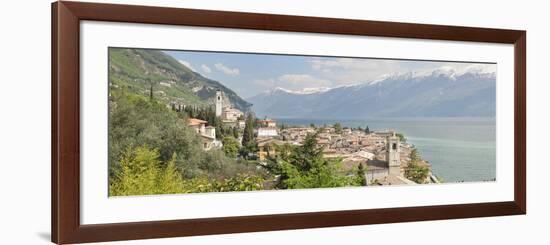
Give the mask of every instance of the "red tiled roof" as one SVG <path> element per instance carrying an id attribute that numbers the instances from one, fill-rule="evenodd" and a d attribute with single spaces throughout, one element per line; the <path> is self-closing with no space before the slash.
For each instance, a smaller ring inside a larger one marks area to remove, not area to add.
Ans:
<path id="1" fill-rule="evenodd" d="M 202 120 L 194 118 L 190 118 L 187 120 L 187 124 L 190 126 L 194 126 L 202 124 L 207 124 L 207 121 Z"/>

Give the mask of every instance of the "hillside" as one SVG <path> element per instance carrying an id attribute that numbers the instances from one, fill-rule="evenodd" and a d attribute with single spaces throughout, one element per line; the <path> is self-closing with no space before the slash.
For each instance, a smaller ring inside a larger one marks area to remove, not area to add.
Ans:
<path id="1" fill-rule="evenodd" d="M 141 94 L 148 94 L 151 83 L 153 86 L 154 96 L 158 99 L 167 103 L 173 101 L 188 105 L 210 105 L 214 103 L 215 94 L 218 89 L 222 90 L 232 104 L 239 109 L 245 111 L 252 105 L 241 98 L 235 92 L 221 84 L 220 82 L 209 79 L 193 71 L 170 56 L 161 51 L 141 49 L 109 48 L 109 79 L 111 87 L 115 88 L 119 88 L 123 87 L 128 90 Z"/>
<path id="2" fill-rule="evenodd" d="M 495 117 L 496 82 L 495 75 L 486 73 L 444 74 L 435 72 L 430 75 L 424 76 L 415 76 L 411 74 L 389 77 L 381 81 L 350 86 L 338 87 L 311 93 L 295 92 L 278 88 L 247 99 L 254 104 L 253 110 L 260 116 L 264 116 L 284 118 L 352 118 L 387 117 Z"/>

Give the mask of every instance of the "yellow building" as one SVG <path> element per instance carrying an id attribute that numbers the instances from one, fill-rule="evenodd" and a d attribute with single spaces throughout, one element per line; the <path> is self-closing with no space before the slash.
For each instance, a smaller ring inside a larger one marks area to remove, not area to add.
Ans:
<path id="1" fill-rule="evenodd" d="M 283 141 L 271 138 L 258 138 L 257 141 L 258 146 L 258 150 L 257 155 L 260 161 L 262 161 L 266 160 L 268 156 L 276 157 L 277 153 L 276 148 L 275 146 L 284 144 L 284 142 Z"/>

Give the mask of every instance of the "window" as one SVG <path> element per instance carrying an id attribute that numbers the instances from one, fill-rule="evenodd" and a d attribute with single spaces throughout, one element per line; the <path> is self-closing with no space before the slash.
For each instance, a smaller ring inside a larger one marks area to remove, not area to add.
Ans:
<path id="1" fill-rule="evenodd" d="M 395 150 L 397 149 L 397 144 L 395 143 L 392 144 L 392 149 Z"/>

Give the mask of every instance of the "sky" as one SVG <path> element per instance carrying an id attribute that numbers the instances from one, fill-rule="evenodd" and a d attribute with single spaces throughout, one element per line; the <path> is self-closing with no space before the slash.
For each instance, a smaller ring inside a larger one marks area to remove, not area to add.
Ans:
<path id="1" fill-rule="evenodd" d="M 208 78 L 219 81 L 245 99 L 279 87 L 287 90 L 302 91 L 318 88 L 330 88 L 342 86 L 380 81 L 389 76 L 410 73 L 417 75 L 426 75 L 435 72 L 454 73 L 458 75 L 472 71 L 484 73 L 496 72 L 496 64 L 453 62 L 444 62 L 405 60 L 354 58 L 283 55 L 215 52 L 187 51 L 165 51 L 165 52 L 196 72 Z"/>

